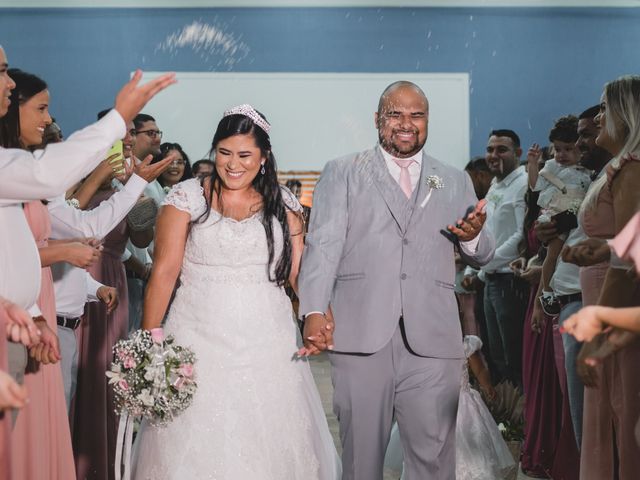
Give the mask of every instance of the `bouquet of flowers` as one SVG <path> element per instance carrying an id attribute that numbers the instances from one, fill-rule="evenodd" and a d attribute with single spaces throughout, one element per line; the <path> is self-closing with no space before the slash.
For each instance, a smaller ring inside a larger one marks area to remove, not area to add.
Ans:
<path id="1" fill-rule="evenodd" d="M 150 330 L 138 330 L 132 333 L 128 339 L 119 341 L 113 348 L 114 360 L 106 374 L 114 390 L 116 411 L 133 416 L 141 416 L 156 426 L 165 426 L 190 405 L 197 387 L 194 372 L 195 355 L 191 349 L 176 345 L 172 336 L 164 337 L 162 328 Z"/>

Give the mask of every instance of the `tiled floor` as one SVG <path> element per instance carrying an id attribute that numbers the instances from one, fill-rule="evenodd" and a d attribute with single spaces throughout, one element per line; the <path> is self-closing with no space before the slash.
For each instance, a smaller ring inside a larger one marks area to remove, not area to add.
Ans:
<path id="1" fill-rule="evenodd" d="M 336 445 L 339 453 L 341 450 L 337 420 L 332 410 L 332 397 L 333 391 L 330 374 L 330 365 L 328 360 L 324 354 L 311 359 L 310 365 L 322 400 L 323 406 L 327 416 L 329 427 L 334 439 Z M 391 470 L 386 470 L 384 476 L 384 480 L 398 480 L 401 473 Z M 520 472 L 517 480 L 526 480 L 532 478 L 525 475 Z"/>

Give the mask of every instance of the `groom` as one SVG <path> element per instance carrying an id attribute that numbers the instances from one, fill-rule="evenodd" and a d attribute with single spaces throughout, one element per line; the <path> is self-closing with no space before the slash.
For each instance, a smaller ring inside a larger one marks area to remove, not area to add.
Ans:
<path id="1" fill-rule="evenodd" d="M 427 139 L 428 101 L 421 89 L 413 83 L 402 81 L 389 85 L 380 98 L 375 120 L 380 142 L 375 148 L 328 162 L 315 189 L 313 207 L 300 276 L 300 312 L 305 314 L 304 336 L 308 350 L 329 348 L 334 388 L 334 409 L 338 418 L 343 449 L 343 479 L 368 480 L 382 479 L 383 461 L 394 417 L 398 422 L 404 454 L 406 480 L 453 480 L 455 476 L 455 427 L 463 354 L 462 337 L 454 291 L 454 244 L 441 233 L 442 228 L 456 234 L 461 255 L 471 264 L 482 265 L 492 258 L 494 247 L 491 235 L 481 230 L 485 219 L 482 202 L 477 204 L 472 183 L 466 174 L 427 155 L 422 149 Z M 335 321 L 321 312 L 329 312 L 329 304 Z M 463 218 L 468 207 L 474 210 Z"/>

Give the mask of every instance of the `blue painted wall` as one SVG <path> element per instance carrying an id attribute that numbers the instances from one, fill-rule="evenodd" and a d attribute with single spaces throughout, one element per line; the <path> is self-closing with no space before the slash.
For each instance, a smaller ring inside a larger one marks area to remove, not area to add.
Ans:
<path id="1" fill-rule="evenodd" d="M 95 113 L 111 103 L 117 90 L 136 66 L 151 71 L 332 72 L 469 72 L 471 80 L 470 104 L 471 153 L 483 153 L 487 134 L 493 128 L 514 128 L 521 136 L 525 147 L 532 142 L 545 142 L 553 119 L 567 113 L 577 113 L 598 101 L 604 82 L 621 75 L 640 71 L 640 9 L 404 8 L 230 8 L 226 9 L 0 9 L 0 39 L 13 65 L 38 74 L 48 81 L 52 95 L 52 110 L 67 134 L 93 120 Z M 247 46 L 234 54 L 181 48 L 174 51 L 158 48 L 167 36 L 196 21 L 211 25 Z M 378 100 L 372 97 L 372 110 Z"/>

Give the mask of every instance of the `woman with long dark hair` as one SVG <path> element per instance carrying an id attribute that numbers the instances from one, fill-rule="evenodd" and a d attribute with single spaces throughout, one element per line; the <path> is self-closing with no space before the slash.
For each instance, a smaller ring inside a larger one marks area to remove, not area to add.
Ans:
<path id="1" fill-rule="evenodd" d="M 167 317 L 166 330 L 175 336 L 177 344 L 190 345 L 197 356 L 196 373 L 198 388 L 191 406 L 165 429 L 144 425 L 138 439 L 134 478 L 143 479 L 203 478 L 210 475 L 219 479 L 309 479 L 332 480 L 340 477 L 339 462 L 307 361 L 295 355 L 297 330 L 290 302 L 283 289 L 287 280 L 295 289 L 303 245 L 301 207 L 291 192 L 278 184 L 276 166 L 268 133 L 270 126 L 264 117 L 248 104 L 226 111 L 211 142 L 216 164 L 212 176 L 178 183 L 167 196 L 156 226 L 155 263 L 144 300 L 143 329 L 159 328 L 179 274 L 181 280 Z"/>

